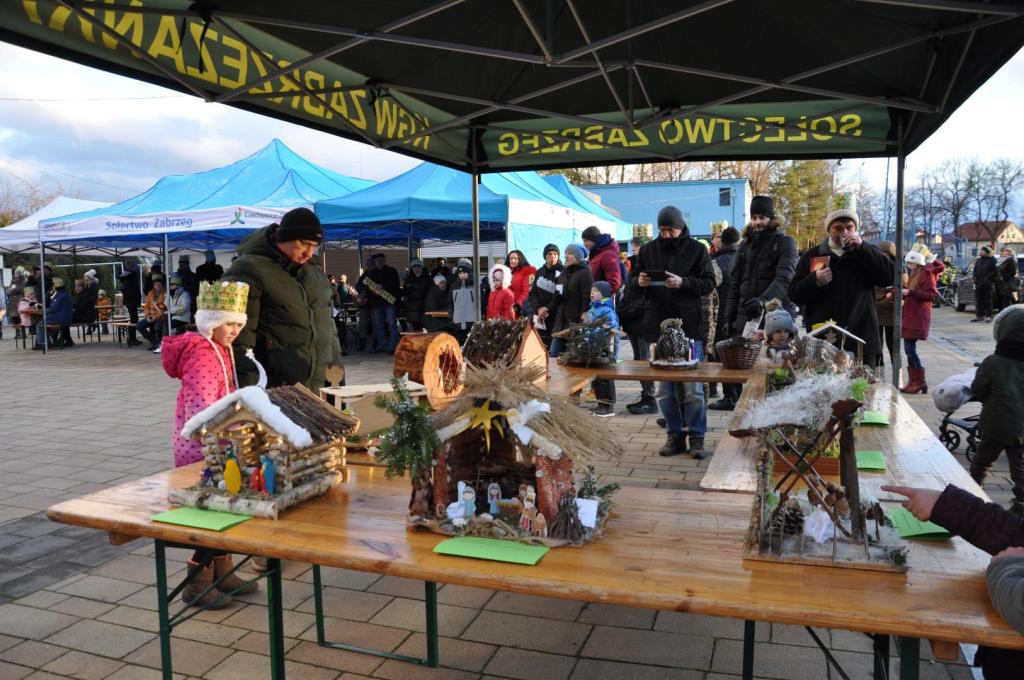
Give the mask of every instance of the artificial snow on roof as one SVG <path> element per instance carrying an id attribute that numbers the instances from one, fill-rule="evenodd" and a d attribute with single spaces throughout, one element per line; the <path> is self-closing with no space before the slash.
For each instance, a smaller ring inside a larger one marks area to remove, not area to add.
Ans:
<path id="1" fill-rule="evenodd" d="M 188 420 L 181 431 L 181 437 L 191 438 L 193 434 L 218 417 L 221 413 L 239 403 L 267 426 L 279 434 L 294 448 L 301 449 L 311 446 L 313 442 L 310 432 L 289 419 L 277 405 L 273 404 L 265 391 L 257 386 L 248 386 L 231 393 L 212 404 Z"/>

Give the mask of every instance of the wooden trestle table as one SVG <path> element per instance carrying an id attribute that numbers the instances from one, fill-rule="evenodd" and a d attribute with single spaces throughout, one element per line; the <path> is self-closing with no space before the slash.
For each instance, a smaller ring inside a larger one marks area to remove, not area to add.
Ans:
<path id="1" fill-rule="evenodd" d="M 743 559 L 742 549 L 750 517 L 750 495 L 732 493 L 630 488 L 621 489 L 605 537 L 583 547 L 552 550 L 534 567 L 438 555 L 432 548 L 445 537 L 406 529 L 406 512 L 410 491 L 408 480 L 387 480 L 380 468 L 354 467 L 349 480 L 323 496 L 287 510 L 278 521 L 252 519 L 222 532 L 155 523 L 149 517 L 168 508 L 167 490 L 193 484 L 200 474 L 198 464 L 161 473 L 56 505 L 47 510 L 50 520 L 107 531 L 118 544 L 139 536 L 155 539 L 159 625 L 164 677 L 172 677 L 170 630 L 193 610 L 169 614 L 176 590 L 168 593 L 165 547 L 170 546 L 211 549 L 266 557 L 271 675 L 276 680 L 285 678 L 280 560 L 293 560 L 313 564 L 318 644 L 353 649 L 325 639 L 320 566 L 331 566 L 425 581 L 428 652 L 426 660 L 407 659 L 436 667 L 438 660 L 436 583 L 448 583 L 590 602 L 745 619 L 743 678 L 753 678 L 755 621 L 764 621 L 853 630 L 873 634 L 877 674 L 888 670 L 889 636 L 898 636 L 902 679 L 917 679 L 919 639 L 975 642 L 1004 647 L 1023 647 L 1022 638 L 999 617 L 987 600 L 984 572 L 988 557 L 960 541 L 914 544 L 910 558 L 911 570 L 905 575 L 774 564 Z"/>
<path id="2" fill-rule="evenodd" d="M 886 505 L 902 502 L 902 497 L 881 490 L 882 485 L 901 485 L 943 490 L 947 484 L 954 484 L 986 500 L 988 496 L 938 439 L 895 388 L 886 383 L 877 383 L 870 388 L 865 408 L 885 413 L 890 423 L 889 427 L 858 427 L 855 434 L 858 450 L 883 450 L 887 468 L 885 472 L 860 472 L 862 493 L 876 498 Z M 653 368 L 645 361 L 629 361 L 597 367 L 563 369 L 567 374 L 614 380 L 652 380 L 670 382 L 717 382 L 746 384 L 735 413 L 743 412 L 752 400 L 764 399 L 768 361 L 762 357 L 752 370 L 725 369 L 720 363 L 701 363 L 696 370 L 676 371 Z M 755 437 L 739 439 L 724 431 L 699 486 L 705 491 L 737 494 L 736 504 L 749 513 L 751 505 L 750 495 L 757 489 L 756 460 L 760 446 Z M 975 604 L 988 612 L 987 616 L 998 619 L 988 602 L 983 580 L 989 556 L 967 544 L 959 537 L 947 542 L 912 541 L 912 577 L 921 574 L 918 560 L 928 561 L 930 572 L 950 571 L 982 581 L 981 600 Z M 918 638 L 929 639 L 937 658 L 956 659 L 957 642 L 984 642 L 966 631 L 956 640 L 919 634 Z M 951 588 L 939 601 L 976 597 L 976 590 Z M 1017 634 L 1012 647 L 1024 648 L 1024 638 Z M 791 577 L 802 578 L 805 572 L 796 570 Z M 871 577 L 864 575 L 864 583 L 869 585 Z M 876 664 L 876 676 L 882 675 Z M 990 641 L 993 646 L 1007 646 Z"/>

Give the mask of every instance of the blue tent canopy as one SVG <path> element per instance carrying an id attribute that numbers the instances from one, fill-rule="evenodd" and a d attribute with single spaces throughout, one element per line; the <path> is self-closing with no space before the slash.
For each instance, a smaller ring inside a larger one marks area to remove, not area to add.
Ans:
<path id="1" fill-rule="evenodd" d="M 370 188 L 340 198 L 318 201 L 315 208 L 329 239 L 352 239 L 364 242 L 404 241 L 408 238 L 470 241 L 472 217 L 472 178 L 470 174 L 424 162 L 404 174 Z M 615 233 L 617 225 L 610 219 L 595 213 L 558 191 L 534 171 L 484 174 L 479 189 L 479 205 L 482 241 L 507 240 L 509 249 L 520 249 L 532 263 L 541 261 L 545 243 L 554 243 L 561 248 L 573 241 L 578 241 L 583 229 L 594 223 L 608 233 Z"/>
<path id="2" fill-rule="evenodd" d="M 400 175 L 349 195 L 317 201 L 315 207 L 328 240 L 358 240 L 369 243 L 404 241 L 409 237 L 411 227 L 413 238 L 432 238 L 446 240 L 472 240 L 467 226 L 473 221 L 471 204 L 472 178 L 470 174 L 428 163 L 423 163 Z M 482 240 L 499 240 L 504 238 L 504 226 L 508 220 L 508 201 L 482 185 L 479 189 L 479 208 Z"/>
<path id="3" fill-rule="evenodd" d="M 302 206 L 310 207 L 320 199 L 342 196 L 373 186 L 374 182 L 342 175 L 307 161 L 275 138 L 265 147 L 248 157 L 226 166 L 199 173 L 164 177 L 145 192 L 112 206 L 40 221 L 40 234 L 43 242 L 71 242 L 83 246 L 127 248 L 161 246 L 165 233 L 176 247 L 200 249 L 233 246 L 254 229 L 276 221 L 285 211 Z"/>
<path id="4" fill-rule="evenodd" d="M 633 236 L 633 229 L 632 225 L 613 214 L 600 204 L 593 200 L 571 183 L 562 175 L 546 175 L 542 178 L 557 191 L 572 201 L 586 211 L 602 217 L 615 223 L 616 227 L 615 234 L 617 241 L 630 241 Z"/>

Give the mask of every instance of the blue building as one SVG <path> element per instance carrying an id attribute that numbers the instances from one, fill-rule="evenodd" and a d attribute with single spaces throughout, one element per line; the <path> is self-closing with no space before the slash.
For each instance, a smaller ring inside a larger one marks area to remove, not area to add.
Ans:
<path id="1" fill-rule="evenodd" d="M 722 222 L 742 230 L 748 219 L 749 204 L 752 194 L 749 182 L 745 179 L 725 179 L 670 182 L 631 183 L 604 185 L 581 185 L 581 189 L 599 196 L 603 205 L 616 211 L 624 221 L 634 224 L 651 224 L 654 236 L 657 213 L 665 205 L 674 205 L 681 210 L 693 237 L 710 238 L 713 224 Z"/>

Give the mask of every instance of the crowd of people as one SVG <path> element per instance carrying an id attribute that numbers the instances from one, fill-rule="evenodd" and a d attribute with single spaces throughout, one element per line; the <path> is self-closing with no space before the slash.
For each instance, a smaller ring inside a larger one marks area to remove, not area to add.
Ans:
<path id="1" fill-rule="evenodd" d="M 195 273 L 185 255 L 167 278 L 158 262 L 144 275 L 131 264 L 120 278 L 120 294 L 132 320 L 130 345 L 139 331 L 161 355 L 165 372 L 183 382 L 175 413 L 176 428 L 224 394 L 248 385 L 274 386 L 300 383 L 314 390 L 322 385 L 327 366 L 340 363 L 347 332 L 337 311 L 349 305 L 358 311 L 359 342 L 378 351 L 394 352 L 401 318 L 410 330 L 448 330 L 463 341 L 476 318 L 532 319 L 552 358 L 566 350 L 561 332 L 580 322 L 600 323 L 625 334 L 637 359 L 645 359 L 665 320 L 680 319 L 686 335 L 701 342 L 705 359 L 714 360 L 715 339 L 754 332 L 766 342 L 770 359 L 783 357 L 798 334 L 798 311 L 805 331 L 833 322 L 861 340 L 864 362 L 879 367 L 903 347 L 910 374 L 904 392 L 925 392 L 928 386 L 916 344 L 929 338 L 932 305 L 946 265 L 917 245 L 897 264 L 894 244 L 865 242 L 856 212 L 840 208 L 825 216 L 821 242 L 800 254 L 770 196 L 755 196 L 750 205 L 751 219 L 743 229 L 725 228 L 708 243 L 693 238 L 679 208 L 666 205 L 657 215 L 657 239 L 634 238 L 631 256 L 621 254 L 613 238 L 592 227 L 585 230 L 580 243 L 546 245 L 538 268 L 516 249 L 491 267 L 480 280 L 481 300 L 476 298 L 473 263 L 459 258 L 453 270 L 439 257 L 430 269 L 418 258 L 401 275 L 380 252 L 370 257 L 354 287 L 345 276 L 329 277 L 311 259 L 323 241 L 323 231 L 313 211 L 296 208 L 276 223 L 253 232 L 240 245 L 230 269 L 222 270 L 211 253 Z M 888 486 L 920 520 L 933 520 L 994 555 L 988 574 L 993 604 L 1015 627 L 1024 627 L 1019 584 L 1024 583 L 1024 524 L 1024 305 L 1015 305 L 1016 257 L 1006 248 L 997 261 L 987 247 L 975 265 L 980 321 L 992 321 L 997 350 L 980 365 L 970 391 L 982 403 L 980 444 L 970 472 L 979 485 L 1003 451 L 1009 459 L 1015 501 L 1007 511 L 951 486 L 943 491 Z M 47 332 L 40 319 L 45 304 L 48 325 L 89 324 L 99 333 L 115 307 L 92 269 L 73 282 L 73 297 L 65 280 L 48 265 L 30 272 L 19 267 L 7 292 L 12 318 L 26 331 L 35 326 L 37 341 Z M 733 409 L 740 391 L 724 386 L 721 398 L 708 406 L 703 384 L 643 382 L 638 400 L 625 406 L 631 414 L 659 413 L 668 438 L 659 455 L 704 457 L 707 409 Z M 242 585 L 236 580 L 210 589 L 215 580 L 232 572 L 231 557 L 219 554 L 211 560 L 192 556 L 200 577 L 182 594 L 189 604 L 223 606 L 223 592 Z M 983 648 L 978 658 L 987 678 L 1016 677 L 1021 654 Z M 593 414 L 606 417 L 615 414 L 615 382 L 595 380 Z M 174 439 L 175 464 L 186 465 L 201 457 L 195 442 Z M 901 270 L 902 328 L 898 342 L 893 336 L 897 275 Z M 614 335 L 611 358 L 619 361 L 619 334 Z M 995 317 L 986 299 L 1002 309 Z"/>

